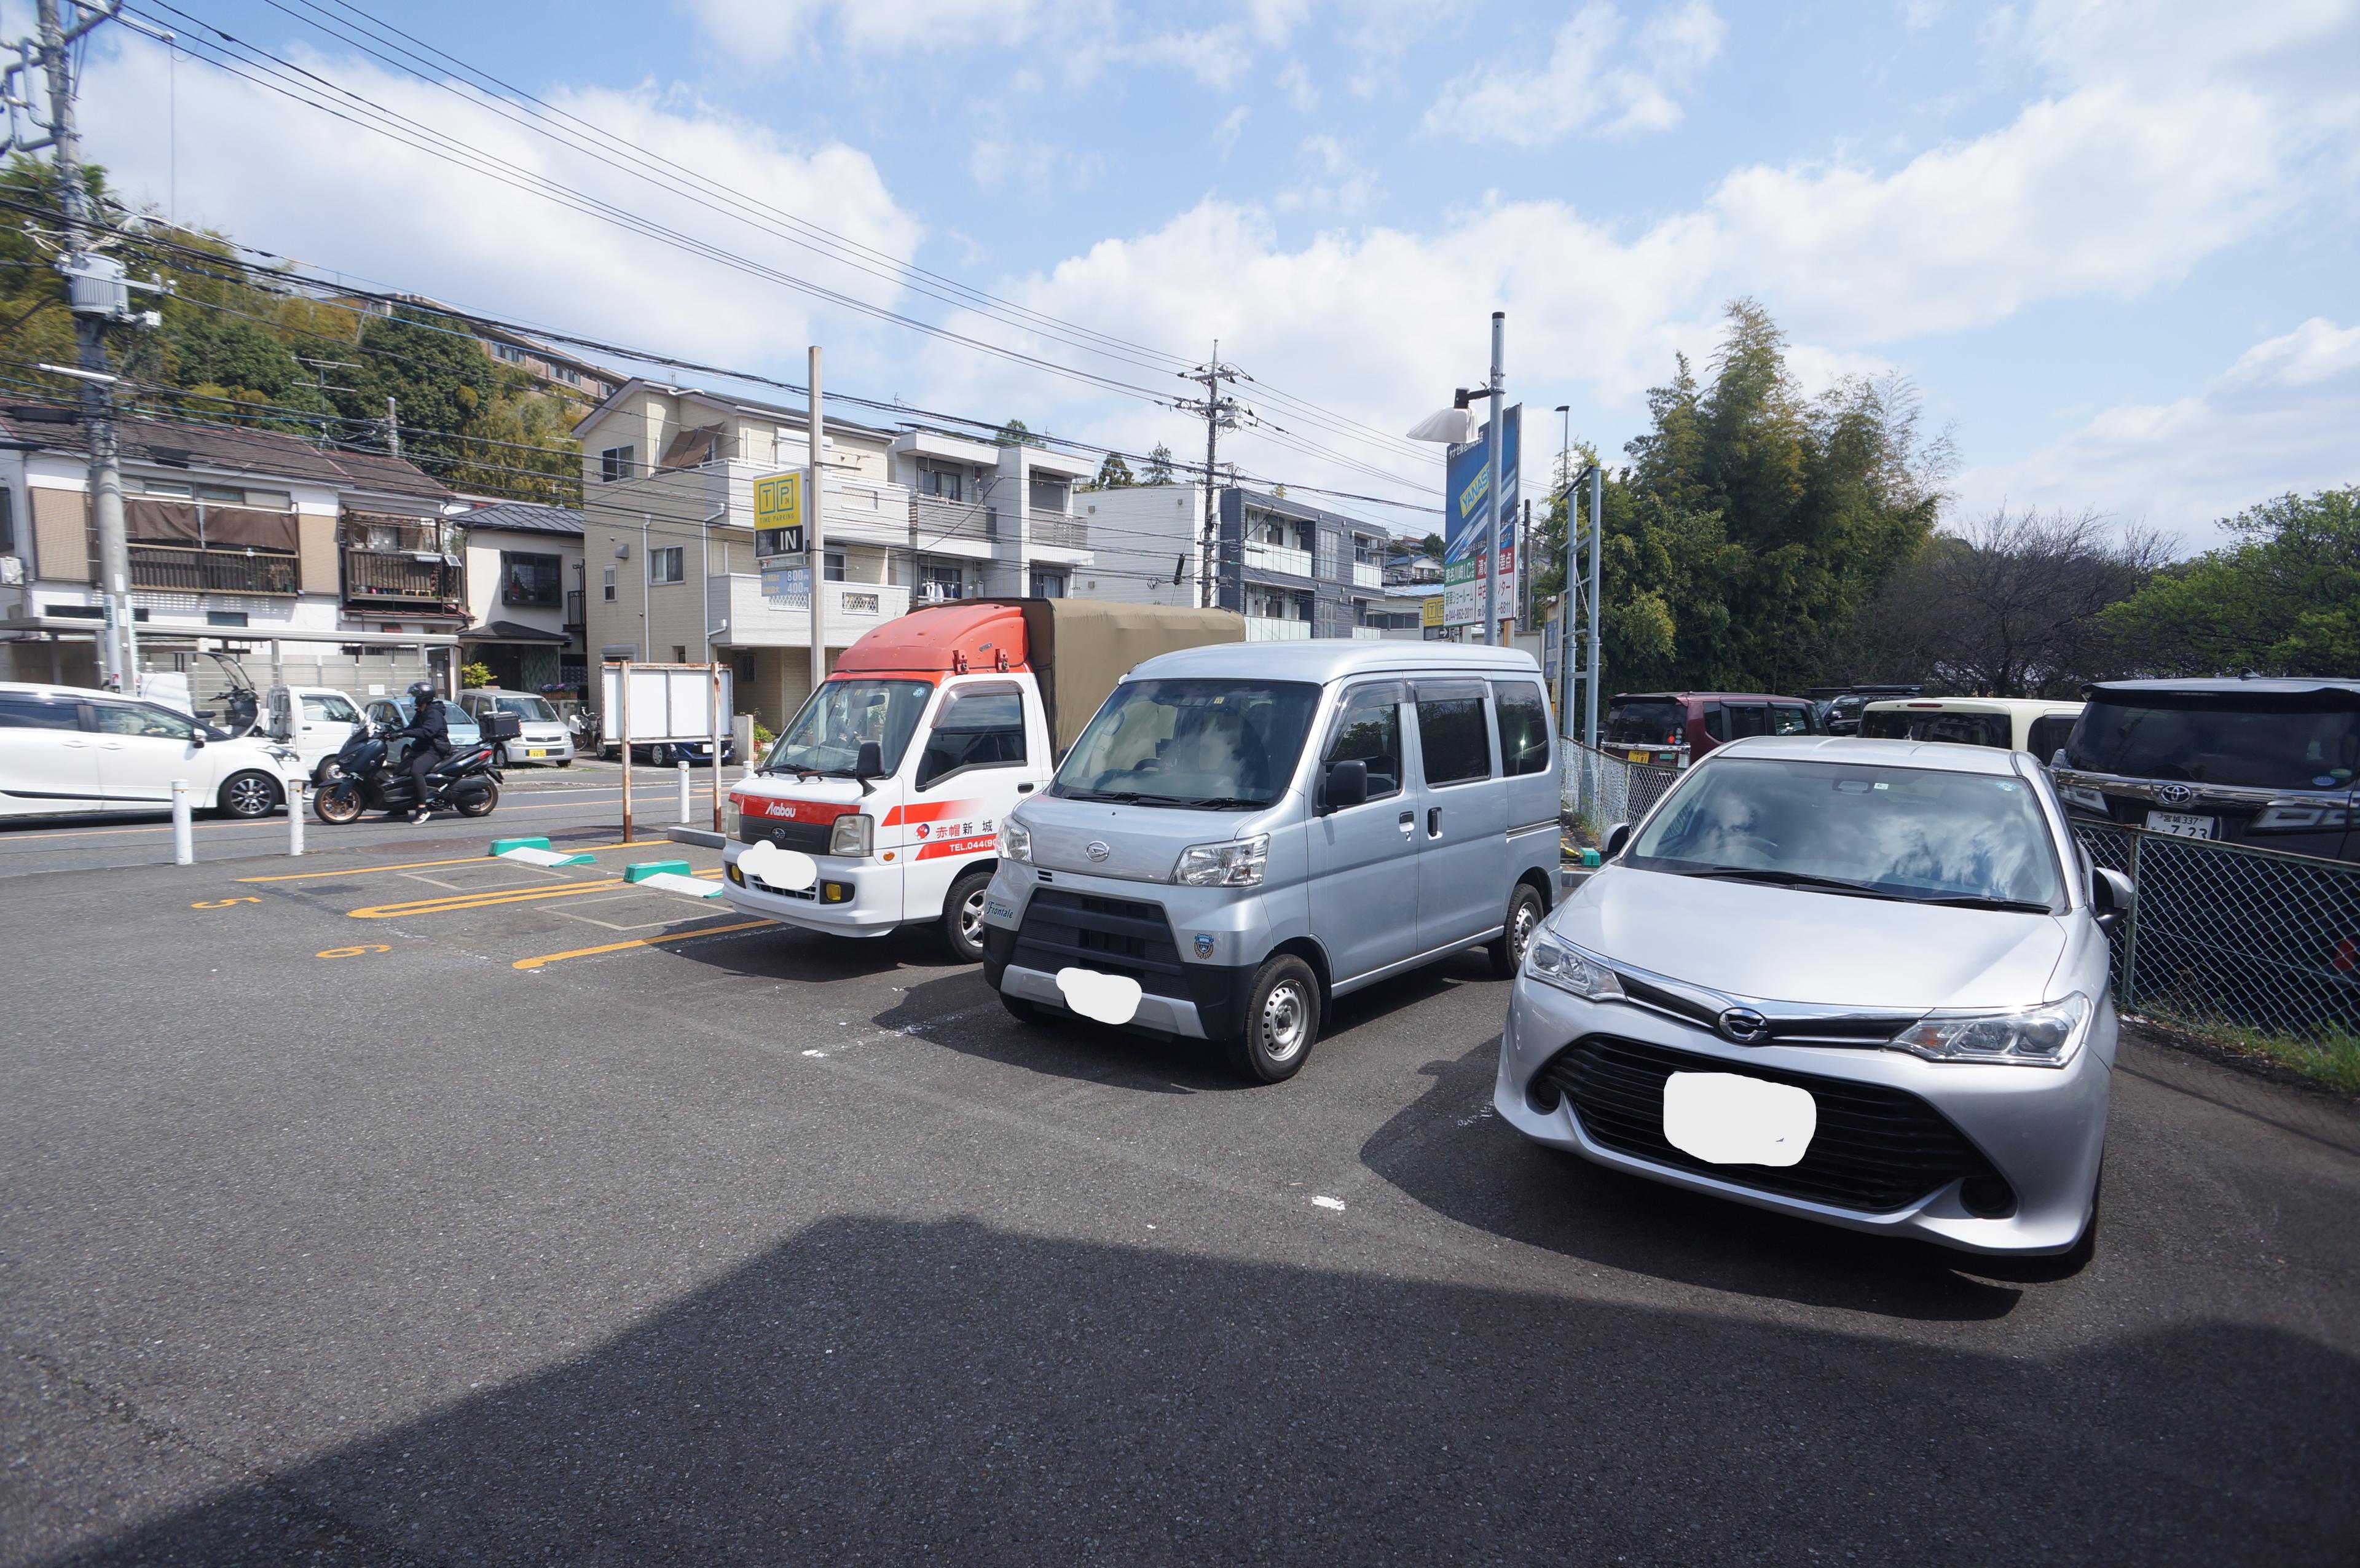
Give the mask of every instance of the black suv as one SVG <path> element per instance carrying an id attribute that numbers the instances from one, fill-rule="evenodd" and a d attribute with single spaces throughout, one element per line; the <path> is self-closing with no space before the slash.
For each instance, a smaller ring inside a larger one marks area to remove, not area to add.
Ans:
<path id="1" fill-rule="evenodd" d="M 2360 833 L 2353 828 L 2360 757 L 2360 680 L 2242 678 L 2113 681 L 2084 688 L 2088 703 L 2067 740 L 2053 779 L 2070 811 L 2077 816 L 2195 838 L 2223 840 L 2327 859 L 2360 861 Z"/>

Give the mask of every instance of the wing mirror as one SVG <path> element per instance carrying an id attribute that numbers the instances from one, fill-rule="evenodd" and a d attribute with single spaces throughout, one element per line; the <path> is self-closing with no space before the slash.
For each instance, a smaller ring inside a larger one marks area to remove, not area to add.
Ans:
<path id="1" fill-rule="evenodd" d="M 1325 806 L 1328 812 L 1366 804 L 1368 798 L 1368 777 L 1366 761 L 1361 759 L 1349 759 L 1331 763 L 1327 773 Z"/>
<path id="2" fill-rule="evenodd" d="M 2135 886 L 2125 874 L 2107 868 L 2100 867 L 2092 869 L 2091 886 L 2092 906 L 2098 926 L 2109 931 L 2131 913 L 2136 904 Z"/>
<path id="3" fill-rule="evenodd" d="M 1628 843 L 1633 826 L 1627 822 L 1618 822 L 1609 826 L 1605 835 L 1602 858 L 1612 859 L 1619 855 Z"/>
<path id="4" fill-rule="evenodd" d="M 874 792 L 869 779 L 885 775 L 880 742 L 867 741 L 860 744 L 858 749 L 853 772 L 864 796 Z M 717 774 L 719 748 L 716 745 L 715 764 Z"/>

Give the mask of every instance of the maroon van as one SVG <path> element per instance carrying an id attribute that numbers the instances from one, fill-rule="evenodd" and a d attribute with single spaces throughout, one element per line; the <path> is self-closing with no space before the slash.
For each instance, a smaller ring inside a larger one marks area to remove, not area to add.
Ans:
<path id="1" fill-rule="evenodd" d="M 1804 735 L 1819 733 L 1810 702 L 1802 698 L 1757 693 L 1716 692 L 1621 693 L 1610 698 L 1600 741 L 1601 749 L 1636 762 L 1672 762 L 1678 746 L 1686 745 L 1691 760 L 1699 759 L 1725 741 L 1758 735 Z"/>

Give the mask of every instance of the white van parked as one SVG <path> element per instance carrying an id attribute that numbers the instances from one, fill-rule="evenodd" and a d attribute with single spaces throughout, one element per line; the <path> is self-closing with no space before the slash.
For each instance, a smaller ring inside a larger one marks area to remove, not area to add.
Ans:
<path id="1" fill-rule="evenodd" d="M 2083 702 L 1970 697 L 1918 698 L 1876 701 L 1863 708 L 1858 734 L 1863 737 L 1953 743 L 2028 752 L 2046 766 L 2064 745 L 2084 706 Z"/>
<path id="2" fill-rule="evenodd" d="M 188 780 L 194 807 L 247 818 L 267 816 L 285 800 L 289 781 L 302 775 L 293 749 L 255 736 L 238 738 L 161 704 L 90 689 L 0 682 L 0 817 L 119 811 L 159 812 L 170 810 L 172 780 Z"/>

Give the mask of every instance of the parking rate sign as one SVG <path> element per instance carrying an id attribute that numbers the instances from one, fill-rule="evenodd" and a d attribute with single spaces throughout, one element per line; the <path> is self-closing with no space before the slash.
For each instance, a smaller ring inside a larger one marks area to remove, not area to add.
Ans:
<path id="1" fill-rule="evenodd" d="M 1484 562 L 1480 542 L 1489 513 L 1491 477 L 1487 464 L 1489 424 L 1470 444 L 1449 446 L 1447 463 L 1444 619 L 1448 626 L 1479 625 L 1484 618 Z M 1519 504 L 1520 404 L 1506 410 L 1502 434 L 1500 531 L 1492 556 L 1501 575 L 1498 602 L 1504 616 L 1516 603 L 1515 514 Z"/>
<path id="2" fill-rule="evenodd" d="M 756 559 L 782 556 L 801 556 L 806 552 L 803 500 L 804 474 L 798 470 L 758 479 L 754 485 L 756 533 Z"/>

